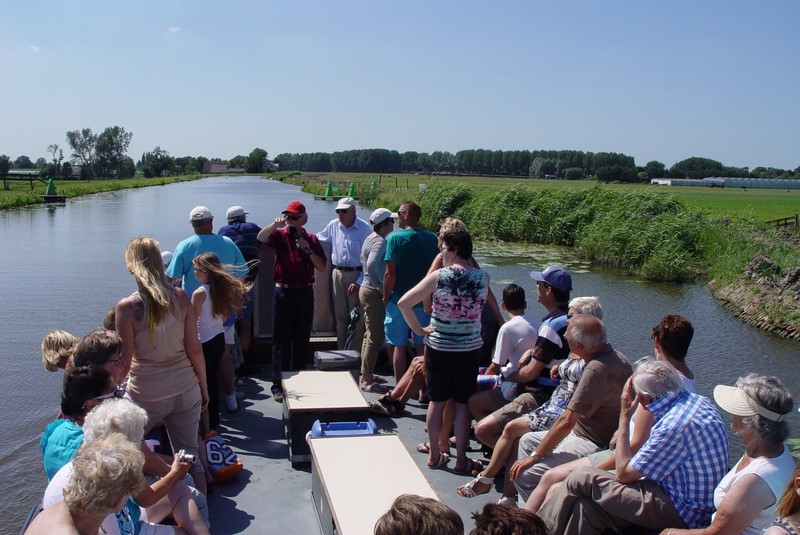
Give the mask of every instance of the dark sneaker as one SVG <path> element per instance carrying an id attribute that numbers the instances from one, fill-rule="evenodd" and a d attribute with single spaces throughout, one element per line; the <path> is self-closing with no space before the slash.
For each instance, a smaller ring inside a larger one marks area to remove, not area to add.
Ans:
<path id="1" fill-rule="evenodd" d="M 390 417 L 394 416 L 395 412 L 395 407 L 390 404 L 385 404 L 380 398 L 378 401 L 369 401 L 369 410 L 371 413 L 386 417 Z"/>
<path id="2" fill-rule="evenodd" d="M 271 388 L 271 392 L 274 400 L 277 402 L 282 402 L 284 397 L 284 394 L 281 387 L 277 384 L 273 384 Z"/>
<path id="3" fill-rule="evenodd" d="M 394 412 L 397 416 L 398 415 L 402 414 L 405 410 L 405 405 L 403 402 L 389 398 L 389 401 L 390 405 L 394 408 Z"/>

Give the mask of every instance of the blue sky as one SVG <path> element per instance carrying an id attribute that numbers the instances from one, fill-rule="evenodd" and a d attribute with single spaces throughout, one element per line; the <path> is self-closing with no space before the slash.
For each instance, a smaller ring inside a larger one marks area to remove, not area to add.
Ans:
<path id="1" fill-rule="evenodd" d="M 733 166 L 795 168 L 800 165 L 800 31 L 800 1 L 784 0 L 762 2 L 733 0 L 605 1 L 329 1 L 309 2 L 161 0 L 157 1 L 0 1 L 0 153 L 41 157 L 52 142 L 66 148 L 65 131 L 89 127 L 96 132 L 118 124 L 134 134 L 129 155 L 135 158 L 158 145 L 174 156 L 234 157 L 261 146 L 271 154 L 370 148 L 425 151 L 472 149 L 567 149 L 622 152 L 634 156 L 640 166 L 653 159 L 669 165 L 691 156 L 709 157 Z"/>

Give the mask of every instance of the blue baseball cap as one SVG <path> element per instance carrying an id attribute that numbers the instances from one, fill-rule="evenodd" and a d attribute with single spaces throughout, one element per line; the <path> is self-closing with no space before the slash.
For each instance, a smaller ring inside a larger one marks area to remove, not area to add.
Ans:
<path id="1" fill-rule="evenodd" d="M 570 292 L 572 289 L 572 281 L 571 277 L 567 271 L 559 267 L 549 266 L 543 271 L 533 271 L 529 274 L 534 281 L 546 283 L 555 288 L 563 292 Z"/>

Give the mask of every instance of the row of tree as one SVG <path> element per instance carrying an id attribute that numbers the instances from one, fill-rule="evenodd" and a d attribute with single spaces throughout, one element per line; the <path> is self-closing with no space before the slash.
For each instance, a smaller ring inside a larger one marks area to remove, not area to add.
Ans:
<path id="1" fill-rule="evenodd" d="M 334 152 L 296 153 L 281 153 L 273 160 L 284 170 L 327 172 L 458 174 L 567 179 L 574 180 L 593 178 L 601 181 L 640 182 L 655 178 L 699 178 L 712 177 L 800 178 L 800 166 L 793 171 L 769 167 L 743 168 L 726 166 L 712 159 L 696 157 L 687 158 L 668 168 L 661 162 L 654 161 L 636 167 L 634 157 L 620 153 L 604 152 L 597 153 L 572 150 L 515 150 L 511 151 L 476 149 L 458 151 L 454 154 L 446 151 L 422 152 L 409 151 L 401 153 L 387 149 L 360 149 Z M 40 169 L 43 176 L 71 176 L 73 166 L 79 166 L 81 178 L 133 177 L 138 168 L 146 177 L 204 172 L 207 163 L 226 163 L 228 168 L 240 168 L 249 173 L 260 173 L 270 169 L 267 150 L 256 148 L 247 155 L 238 155 L 227 161 L 199 156 L 171 157 L 167 151 L 159 147 L 143 154 L 137 163 L 126 154 L 134 135 L 121 127 L 113 125 L 96 134 L 89 128 L 66 132 L 66 141 L 72 152 L 66 162 L 59 144 L 50 145 L 47 150 L 51 157 L 50 162 L 41 157 L 34 162 L 27 156 L 18 156 L 12 163 L 7 156 L 0 157 L 0 168 L 5 165 L 19 169 Z"/>
<path id="2" fill-rule="evenodd" d="M 110 178 L 133 178 L 138 168 L 145 177 L 198 173 L 203 172 L 207 163 L 224 163 L 228 167 L 242 168 L 248 172 L 257 173 L 266 171 L 269 165 L 267 151 L 258 147 L 252 150 L 248 156 L 237 156 L 228 162 L 218 158 L 212 158 L 187 156 L 174 158 L 165 150 L 158 146 L 152 150 L 144 153 L 139 161 L 135 162 L 127 154 L 133 135 L 122 127 L 114 126 L 103 130 L 100 134 L 96 134 L 89 128 L 66 132 L 66 139 L 68 147 L 72 152 L 66 161 L 63 149 L 57 144 L 49 145 L 47 151 L 52 157 L 51 162 L 42 157 L 33 162 L 28 156 L 22 155 L 11 161 L 7 155 L 0 156 L 0 172 L 4 177 L 10 168 L 23 169 L 39 169 L 41 175 L 58 178 L 71 176 L 76 165 L 81 179 Z"/>
<path id="3" fill-rule="evenodd" d="M 429 153 L 410 151 L 402 153 L 385 149 L 362 149 L 328 153 L 284 153 L 276 156 L 275 161 L 284 170 L 319 172 L 414 173 L 435 174 L 454 174 L 508 176 L 577 180 L 592 177 L 600 181 L 641 182 L 656 178 L 751 177 L 758 178 L 800 178 L 800 166 L 795 171 L 760 167 L 753 169 L 725 166 L 720 162 L 706 158 L 692 157 L 681 161 L 668 168 L 662 162 L 652 161 L 643 166 L 636 166 L 634 158 L 621 153 L 601 152 L 596 153 L 571 150 L 523 150 L 509 151 L 476 149 L 459 151 L 455 154 L 444 151 Z"/>

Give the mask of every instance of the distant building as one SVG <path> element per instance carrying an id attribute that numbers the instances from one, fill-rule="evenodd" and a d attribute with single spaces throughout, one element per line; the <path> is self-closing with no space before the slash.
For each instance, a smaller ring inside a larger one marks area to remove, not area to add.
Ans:
<path id="1" fill-rule="evenodd" d="M 203 164 L 202 174 L 223 174 L 228 172 L 227 163 L 214 163 L 207 161 Z"/>
<path id="2" fill-rule="evenodd" d="M 679 186 L 711 187 L 732 188 L 775 189 L 800 189 L 800 179 L 779 179 L 757 178 L 729 177 L 708 177 L 701 179 L 651 179 L 650 183 L 656 185 Z"/>

